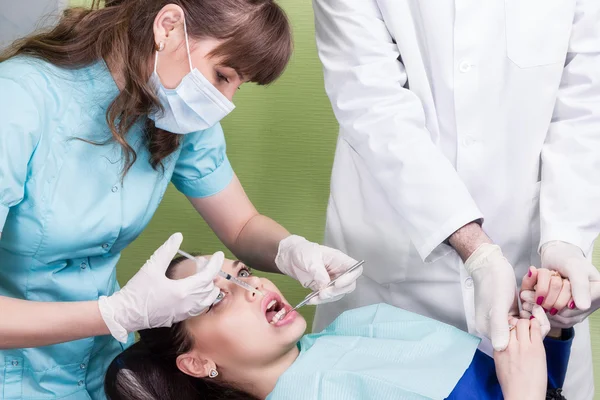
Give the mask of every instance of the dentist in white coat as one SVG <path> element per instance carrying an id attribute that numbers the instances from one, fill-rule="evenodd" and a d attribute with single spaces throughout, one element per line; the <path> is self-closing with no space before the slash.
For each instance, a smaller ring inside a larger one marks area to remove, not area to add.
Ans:
<path id="1" fill-rule="evenodd" d="M 507 315 L 515 313 L 515 289 L 531 264 L 557 270 L 572 282 L 576 306 L 583 311 L 590 306 L 589 282 L 600 278 L 590 261 L 593 244 L 600 230 L 600 2 L 596 0 L 490 0 L 486 1 L 350 0 L 314 0 L 318 51 L 324 67 L 326 89 L 340 126 L 332 178 L 326 230 L 326 243 L 368 263 L 355 292 L 334 303 L 318 306 L 314 330 L 321 329 L 346 309 L 383 301 L 491 338 L 494 348 L 504 349 L 508 341 Z M 588 321 L 577 325 L 564 397 L 576 400 L 592 399 L 594 391 Z"/>

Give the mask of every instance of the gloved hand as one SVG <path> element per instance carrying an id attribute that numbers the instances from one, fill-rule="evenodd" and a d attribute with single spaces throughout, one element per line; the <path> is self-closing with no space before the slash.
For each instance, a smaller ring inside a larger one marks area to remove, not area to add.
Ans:
<path id="1" fill-rule="evenodd" d="M 280 242 L 275 262 L 281 272 L 298 280 L 303 286 L 315 291 L 319 290 L 336 277 L 354 265 L 357 261 L 337 250 L 311 242 L 300 236 L 291 235 Z M 353 291 L 356 286 L 356 281 L 363 272 L 361 266 L 335 283 L 332 287 L 328 288 L 311 300 L 309 304 L 320 304 L 339 300 L 344 295 Z"/>
<path id="2" fill-rule="evenodd" d="M 581 249 L 574 245 L 559 241 L 553 241 L 547 243 L 542 246 L 541 253 L 542 268 L 544 268 L 557 271 L 563 278 L 568 278 L 571 284 L 571 288 L 574 301 L 577 308 L 584 311 L 590 308 L 591 303 L 590 290 L 590 281 L 600 281 L 600 274 L 596 268 L 585 258 Z"/>
<path id="3" fill-rule="evenodd" d="M 590 282 L 591 294 L 591 306 L 586 310 L 581 310 L 577 308 L 574 309 L 566 308 L 561 311 L 557 314 L 549 317 L 551 325 L 554 328 L 568 329 L 581 322 L 600 307 L 600 282 Z"/>
<path id="4" fill-rule="evenodd" d="M 160 327 L 169 327 L 174 323 L 200 314 L 215 301 L 220 291 L 213 282 L 224 261 L 224 256 L 222 252 L 215 253 L 208 263 L 200 267 L 196 275 L 180 280 L 172 280 L 166 277 L 165 273 L 172 259 L 181 245 L 183 237 L 179 232 L 169 238 L 150 258 L 122 289 L 107 297 L 101 296 L 98 303 L 102 317 L 113 336 L 121 342 L 126 343 L 128 333 L 144 329 Z"/>
<path id="5" fill-rule="evenodd" d="M 503 255 L 499 246 L 486 243 L 478 247 L 465 262 L 465 268 L 472 278 L 474 283 L 475 321 L 477 331 L 491 339 L 495 351 L 503 351 L 508 346 L 509 338 L 509 330 L 508 319 L 509 315 L 518 316 L 518 310 L 516 294 L 517 287 L 514 269 Z"/>

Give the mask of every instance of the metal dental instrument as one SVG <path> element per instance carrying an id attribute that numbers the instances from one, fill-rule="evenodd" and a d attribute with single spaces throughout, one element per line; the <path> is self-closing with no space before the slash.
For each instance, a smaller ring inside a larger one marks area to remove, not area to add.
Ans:
<path id="1" fill-rule="evenodd" d="M 279 321 L 286 315 L 293 311 L 295 311 L 299 308 L 305 305 L 312 299 L 320 294 L 324 290 L 332 286 L 342 277 L 352 272 L 364 264 L 364 260 L 361 260 L 351 267 L 349 269 L 332 280 L 323 288 L 308 295 L 306 298 L 293 308 L 286 313 L 285 310 L 281 310 L 275 317 Z"/>
<path id="2" fill-rule="evenodd" d="M 249 284 L 219 269 L 218 275 L 247 290 L 255 294 L 258 294 L 264 297 L 263 293 Z M 181 250 L 176 251 L 181 255 L 187 258 L 196 262 L 199 260 L 190 254 Z"/>

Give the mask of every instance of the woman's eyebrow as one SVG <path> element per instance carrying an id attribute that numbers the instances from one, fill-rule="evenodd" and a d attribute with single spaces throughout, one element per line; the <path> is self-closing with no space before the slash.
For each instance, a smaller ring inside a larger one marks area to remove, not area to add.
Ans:
<path id="1" fill-rule="evenodd" d="M 244 265 L 243 264 L 240 260 L 235 260 L 237 261 L 234 261 L 233 265 L 234 269 L 236 269 L 240 268 L 240 264 Z"/>
<path id="2" fill-rule="evenodd" d="M 221 65 L 222 67 L 228 69 L 233 70 L 233 71 L 241 81 L 244 81 L 244 79 L 242 75 L 239 70 L 235 68 L 228 65 L 222 64 Z"/>

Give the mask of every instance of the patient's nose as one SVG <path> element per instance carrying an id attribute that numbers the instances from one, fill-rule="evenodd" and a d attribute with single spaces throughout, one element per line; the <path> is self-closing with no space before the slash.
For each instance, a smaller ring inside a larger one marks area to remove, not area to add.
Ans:
<path id="1" fill-rule="evenodd" d="M 255 276 L 251 276 L 251 277 L 244 279 L 247 283 L 248 283 L 253 287 L 262 292 L 263 291 L 262 284 L 260 278 Z M 254 302 L 252 301 L 260 300 L 261 297 L 260 294 L 252 293 L 250 291 L 246 291 L 246 297 L 249 302 Z"/>

